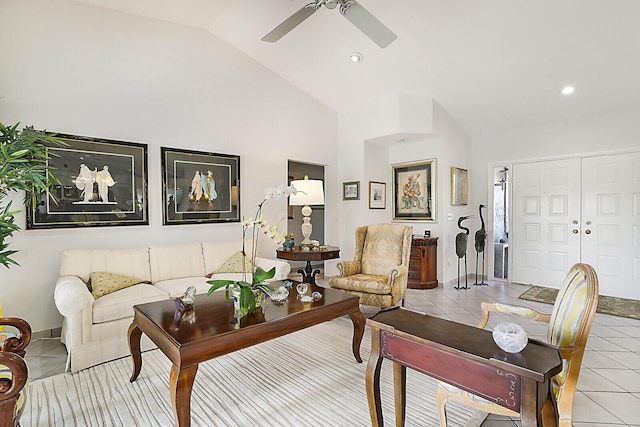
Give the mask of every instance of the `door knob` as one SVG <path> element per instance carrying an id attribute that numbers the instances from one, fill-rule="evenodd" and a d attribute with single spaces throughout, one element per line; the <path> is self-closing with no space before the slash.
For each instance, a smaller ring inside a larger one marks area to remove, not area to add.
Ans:
<path id="1" fill-rule="evenodd" d="M 584 232 L 589 235 L 590 233 L 591 235 L 591 230 L 589 229 L 588 229 Z"/>
<path id="2" fill-rule="evenodd" d="M 574 229 L 573 232 L 573 234 L 577 234 L 580 232 L 576 229 Z"/>

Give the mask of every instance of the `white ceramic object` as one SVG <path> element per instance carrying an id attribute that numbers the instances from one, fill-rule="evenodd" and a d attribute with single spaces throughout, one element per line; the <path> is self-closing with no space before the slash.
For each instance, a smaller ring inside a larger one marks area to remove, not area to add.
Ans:
<path id="1" fill-rule="evenodd" d="M 514 323 L 504 322 L 496 326 L 493 331 L 493 338 L 496 344 L 503 350 L 510 353 L 517 353 L 523 350 L 526 346 L 528 342 L 528 336 L 522 327 Z"/>

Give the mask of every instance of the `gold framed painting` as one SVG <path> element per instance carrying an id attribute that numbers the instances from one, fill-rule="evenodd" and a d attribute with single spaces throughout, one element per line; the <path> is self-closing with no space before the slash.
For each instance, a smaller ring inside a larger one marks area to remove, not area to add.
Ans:
<path id="1" fill-rule="evenodd" d="M 468 171 L 465 169 L 455 167 L 451 167 L 451 205 L 468 205 Z"/>

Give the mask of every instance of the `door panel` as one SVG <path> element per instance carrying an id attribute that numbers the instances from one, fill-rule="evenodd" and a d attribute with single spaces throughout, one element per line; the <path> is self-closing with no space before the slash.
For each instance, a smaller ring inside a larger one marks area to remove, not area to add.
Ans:
<path id="1" fill-rule="evenodd" d="M 569 267 L 580 259 L 580 233 L 578 229 L 580 217 L 580 159 L 569 159 L 513 165 L 513 229 L 510 238 L 513 251 L 513 281 L 517 283 L 533 284 L 550 287 L 559 288 Z"/>
<path id="2" fill-rule="evenodd" d="M 583 158 L 583 175 L 582 244 L 581 259 L 595 268 L 599 278 L 601 295 L 640 299 L 640 153 L 615 155 Z"/>

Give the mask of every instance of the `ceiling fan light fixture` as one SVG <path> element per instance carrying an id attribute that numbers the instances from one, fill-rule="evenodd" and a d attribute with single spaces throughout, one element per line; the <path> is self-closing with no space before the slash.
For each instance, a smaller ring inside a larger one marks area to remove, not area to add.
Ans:
<path id="1" fill-rule="evenodd" d="M 354 52 L 350 54 L 349 58 L 352 62 L 357 63 L 362 61 L 363 60 L 363 56 L 362 54 L 357 52 Z"/>
<path id="2" fill-rule="evenodd" d="M 327 0 L 325 3 L 325 7 L 328 9 L 333 9 L 337 7 L 338 3 L 338 1 L 336 0 Z"/>

